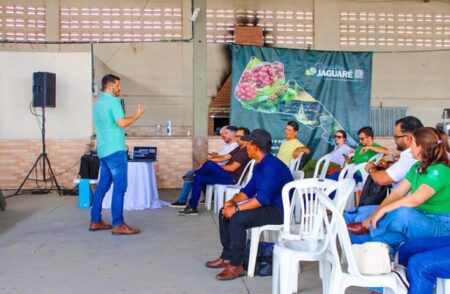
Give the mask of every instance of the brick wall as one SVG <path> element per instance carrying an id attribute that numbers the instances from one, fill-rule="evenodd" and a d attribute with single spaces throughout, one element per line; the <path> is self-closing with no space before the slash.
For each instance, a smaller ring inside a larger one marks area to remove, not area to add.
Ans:
<path id="1" fill-rule="evenodd" d="M 155 164 L 155 169 L 159 188 L 179 188 L 182 182 L 181 177 L 187 171 L 193 168 L 192 153 L 192 139 L 188 137 L 171 137 L 169 138 L 127 138 L 127 144 L 131 150 L 133 146 L 156 146 L 158 149 L 158 160 Z M 5 189 L 17 189 L 34 163 L 42 148 L 40 140 L 2 140 L 0 144 L 0 188 Z M 57 176 L 58 183 L 63 186 L 69 188 L 74 186 L 73 181 L 78 175 L 80 158 L 84 153 L 86 146 L 89 142 L 89 137 L 85 140 L 81 139 L 73 140 L 47 140 L 47 151 L 54 172 Z M 208 142 L 208 152 L 219 151 L 223 146 L 223 141 L 218 137 L 209 137 Z M 375 141 L 388 148 L 392 154 L 396 152 L 393 138 L 383 138 L 377 137 Z M 36 188 L 36 184 L 32 181 L 26 181 L 25 189 L 31 188 Z M 37 177 L 42 178 L 41 172 Z M 33 173 L 32 178 L 36 178 Z"/>
<path id="2" fill-rule="evenodd" d="M 16 189 L 24 179 L 42 150 L 41 140 L 2 140 L 0 146 L 0 187 L 3 189 Z M 78 173 L 80 157 L 84 152 L 86 144 L 89 143 L 89 137 L 85 140 L 47 140 L 46 145 L 48 157 L 59 184 L 65 187 L 73 187 L 72 181 Z M 24 188 L 37 188 L 35 181 L 26 181 Z M 41 169 L 39 164 L 37 178 L 34 172 L 29 177 L 33 179 L 38 178 L 42 179 Z M 42 182 L 39 187 L 45 188 Z M 47 187 L 50 188 L 50 183 Z"/>
<path id="3" fill-rule="evenodd" d="M 208 135 L 213 136 L 216 127 L 214 124 L 214 120 L 211 115 L 217 115 L 217 114 L 229 117 L 230 109 L 231 87 L 231 74 L 224 83 L 221 88 L 216 95 L 212 100 L 209 106 L 208 115 Z M 235 26 L 235 44 L 245 44 L 250 45 L 263 46 L 263 34 L 262 27 Z"/>
<path id="4" fill-rule="evenodd" d="M 155 164 L 155 169 L 159 188 L 179 188 L 181 185 L 181 177 L 187 171 L 193 168 L 192 153 L 192 139 L 188 137 L 171 137 L 169 138 L 127 138 L 127 144 L 131 150 L 133 146 L 156 146 L 158 149 L 158 160 Z M 5 189 L 17 189 L 31 168 L 42 149 L 40 140 L 2 140 L 0 144 L 0 188 Z M 46 140 L 47 153 L 51 162 L 53 171 L 57 176 L 57 180 L 60 185 L 69 188 L 74 187 L 73 180 L 78 176 L 80 158 L 84 153 L 86 146 L 89 142 L 89 138 L 73 140 Z M 219 137 L 209 137 L 209 151 L 216 151 L 222 149 L 223 143 Z M 27 181 L 24 189 L 30 189 L 37 188 L 35 181 Z M 38 178 L 42 179 L 42 175 L 39 171 Z M 33 172 L 32 178 L 36 178 Z"/>

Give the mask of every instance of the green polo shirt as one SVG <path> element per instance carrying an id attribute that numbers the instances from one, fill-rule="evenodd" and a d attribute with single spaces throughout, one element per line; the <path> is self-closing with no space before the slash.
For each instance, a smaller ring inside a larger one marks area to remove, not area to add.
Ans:
<path id="1" fill-rule="evenodd" d="M 361 145 L 355 150 L 355 153 L 353 159 L 353 163 L 356 165 L 365 162 L 367 162 L 374 156 L 379 153 L 372 150 L 368 150 L 366 153 L 362 154 L 361 153 L 361 149 L 365 146 Z M 380 147 L 382 146 L 376 143 L 372 143 L 371 146 Z"/>
<path id="2" fill-rule="evenodd" d="M 94 107 L 93 116 L 97 139 L 97 152 L 99 157 L 102 158 L 118 151 L 126 151 L 125 138 L 125 133 L 124 129 L 118 126 L 116 122 L 124 117 L 124 112 L 119 98 L 107 93 L 102 93 L 96 100 Z"/>
<path id="3" fill-rule="evenodd" d="M 450 213 L 450 167 L 440 163 L 428 166 L 425 173 L 420 174 L 416 172 L 421 162 L 416 162 L 411 168 L 406 175 L 405 179 L 411 184 L 411 193 L 414 193 L 418 189 L 420 185 L 424 184 L 432 188 L 436 193 L 420 205 L 415 208 L 426 213 Z"/>

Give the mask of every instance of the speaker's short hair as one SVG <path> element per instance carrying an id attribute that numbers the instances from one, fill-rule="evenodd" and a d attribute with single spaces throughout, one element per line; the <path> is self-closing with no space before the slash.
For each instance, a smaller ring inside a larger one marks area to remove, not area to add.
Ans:
<path id="1" fill-rule="evenodd" d="M 120 78 L 112 74 L 108 74 L 103 77 L 101 82 L 102 90 L 103 91 L 105 90 L 106 86 L 110 83 L 114 83 L 118 80 L 120 80 Z"/>

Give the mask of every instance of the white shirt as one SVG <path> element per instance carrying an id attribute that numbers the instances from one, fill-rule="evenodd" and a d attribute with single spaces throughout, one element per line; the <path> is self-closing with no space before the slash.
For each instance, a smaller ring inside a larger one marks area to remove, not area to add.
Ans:
<path id="1" fill-rule="evenodd" d="M 344 155 L 347 156 L 354 150 L 349 146 L 346 144 L 344 144 L 339 147 L 336 147 L 334 151 L 332 153 L 331 162 L 335 163 L 341 166 L 345 165 L 344 164 L 344 159 L 345 161 Z"/>
<path id="2" fill-rule="evenodd" d="M 232 142 L 234 143 L 227 144 L 226 143 L 224 147 L 219 153 L 219 155 L 224 155 L 228 154 L 236 148 L 238 147 L 238 143 L 236 142 Z M 226 161 L 218 163 L 219 166 L 223 166 L 228 162 Z"/>
<path id="3" fill-rule="evenodd" d="M 400 157 L 399 160 L 389 167 L 386 171 L 390 178 L 394 180 L 393 185 L 394 188 L 397 185 L 404 179 L 406 174 L 414 163 L 418 161 L 417 160 L 413 158 L 411 150 L 411 148 L 408 148 L 400 153 Z"/>

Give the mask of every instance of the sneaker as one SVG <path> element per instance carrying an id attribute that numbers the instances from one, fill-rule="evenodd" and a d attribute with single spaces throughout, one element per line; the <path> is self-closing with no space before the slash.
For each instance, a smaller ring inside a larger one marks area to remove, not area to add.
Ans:
<path id="1" fill-rule="evenodd" d="M 187 207 L 183 210 L 180 210 L 178 213 L 179 215 L 184 216 L 190 216 L 199 215 L 199 212 L 197 208 L 192 208 L 188 206 L 185 206 Z"/>
<path id="2" fill-rule="evenodd" d="M 194 176 L 194 174 L 188 174 L 190 175 L 186 175 L 182 177 L 183 180 L 187 182 L 193 182 Z"/>
<path id="3" fill-rule="evenodd" d="M 182 203 L 177 200 L 177 201 L 174 202 L 169 205 L 169 207 L 178 208 L 182 208 L 186 207 L 186 203 Z"/>

